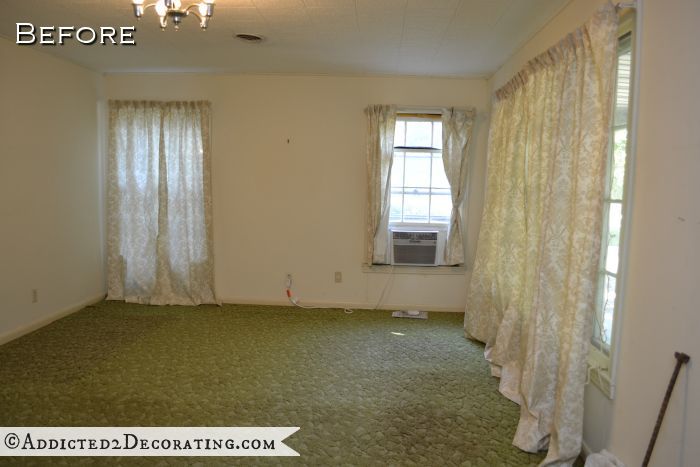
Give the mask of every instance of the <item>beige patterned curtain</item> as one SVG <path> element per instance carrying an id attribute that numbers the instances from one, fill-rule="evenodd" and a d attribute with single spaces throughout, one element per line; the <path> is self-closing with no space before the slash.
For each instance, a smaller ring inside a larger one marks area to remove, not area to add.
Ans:
<path id="1" fill-rule="evenodd" d="M 617 23 L 615 8 L 609 3 L 580 28 L 531 62 L 496 94 L 490 131 L 487 193 L 475 264 L 468 295 L 465 323 L 466 335 L 486 343 L 486 358 L 491 362 L 493 375 L 500 376 L 500 392 L 521 405 L 521 414 L 513 444 L 530 453 L 550 447 L 543 465 L 570 465 L 581 449 L 584 387 L 595 300 L 596 278 L 600 249 L 603 199 L 613 87 Z"/>
<path id="2" fill-rule="evenodd" d="M 159 305 L 168 304 L 190 305 L 216 302 L 213 277 L 210 158 L 209 140 L 210 104 L 206 102 L 149 102 L 109 101 L 108 207 L 108 299 Z"/>
<path id="3" fill-rule="evenodd" d="M 442 133 L 443 145 L 442 156 L 445 173 L 449 183 L 452 202 L 452 208 L 446 243 L 444 251 L 444 264 L 449 265 L 463 264 L 465 260 L 463 241 L 463 220 L 460 212 L 466 195 L 469 164 L 468 155 L 474 121 L 475 112 L 473 109 L 465 110 L 445 107 L 442 111 Z"/>
<path id="4" fill-rule="evenodd" d="M 389 243 L 388 232 L 390 196 L 391 185 L 390 180 L 393 157 L 394 139 L 396 120 L 396 110 L 394 106 L 386 105 L 372 105 L 365 109 L 367 120 L 367 176 L 368 184 L 365 259 L 366 264 L 387 264 L 390 260 L 388 244 Z"/>

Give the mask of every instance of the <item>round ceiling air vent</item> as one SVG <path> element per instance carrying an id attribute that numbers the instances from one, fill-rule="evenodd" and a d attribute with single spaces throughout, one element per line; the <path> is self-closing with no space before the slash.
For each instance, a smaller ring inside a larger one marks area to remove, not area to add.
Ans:
<path id="1" fill-rule="evenodd" d="M 259 35 L 242 33 L 240 34 L 235 34 L 235 38 L 236 38 L 242 41 L 253 43 L 258 43 L 263 41 L 263 37 Z"/>

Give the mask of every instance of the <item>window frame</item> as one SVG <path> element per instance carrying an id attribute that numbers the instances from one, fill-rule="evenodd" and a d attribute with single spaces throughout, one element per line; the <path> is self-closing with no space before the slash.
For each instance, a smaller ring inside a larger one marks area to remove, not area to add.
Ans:
<path id="1" fill-rule="evenodd" d="M 433 166 L 433 162 L 434 154 L 439 153 L 442 161 L 442 148 L 431 147 L 409 146 L 405 145 L 401 146 L 395 144 L 392 153 L 392 159 L 394 158 L 397 152 L 403 153 L 404 161 L 404 172 L 402 189 L 403 193 L 402 200 L 402 220 L 397 222 L 389 219 L 389 227 L 392 228 L 422 230 L 433 230 L 446 231 L 449 225 L 449 219 L 445 222 L 431 222 L 431 217 L 433 197 L 433 190 L 441 190 L 445 188 L 434 188 L 432 184 Z M 404 216 L 403 210 L 405 199 L 405 158 L 407 153 L 428 153 L 431 155 L 430 168 L 430 186 L 426 187 L 410 187 L 419 189 L 428 190 L 428 222 L 413 222 L 403 220 Z M 396 122 L 403 121 L 431 122 L 442 121 L 442 111 L 416 113 L 408 111 L 398 110 L 396 117 Z M 391 209 L 391 198 L 389 201 L 389 209 Z M 448 185 L 447 189 L 449 194 L 451 189 Z M 390 192 L 392 192 L 391 181 L 390 182 Z M 392 160 L 392 173 L 394 169 Z M 434 136 L 434 131 L 430 133 Z"/>
<path id="2" fill-rule="evenodd" d="M 630 223 L 631 225 L 633 180 L 636 147 L 637 107 L 637 92 L 636 79 L 638 72 L 638 30 L 635 23 L 635 11 L 631 10 L 624 13 L 621 17 L 617 35 L 618 44 L 625 36 L 630 35 L 630 53 L 631 57 L 627 120 L 625 125 L 615 125 L 614 117 L 611 121 L 604 204 L 600 267 L 597 274 L 595 321 L 602 320 L 604 313 L 604 294 L 602 290 L 606 276 L 615 277 L 615 298 L 610 343 L 606 343 L 596 336 L 597 322 L 593 324 L 594 331 L 591 341 L 588 363 L 590 381 L 596 386 L 610 399 L 614 399 L 618 359 L 618 351 L 623 318 L 625 285 L 627 275 Z M 614 167 L 614 140 L 615 132 L 623 128 L 627 128 L 625 166 L 622 199 L 611 198 L 612 171 Z M 606 270 L 610 207 L 614 204 L 620 204 L 622 219 L 620 225 L 618 257 L 618 267 L 615 273 Z M 617 71 L 615 77 L 615 100 L 617 97 Z"/>
<path id="3" fill-rule="evenodd" d="M 403 198 L 401 208 L 402 220 L 397 222 L 391 219 L 391 215 L 387 226 L 390 243 L 392 230 L 407 231 L 438 231 L 436 256 L 437 260 L 435 265 L 391 265 L 391 270 L 403 271 L 410 274 L 441 273 L 440 271 L 447 268 L 442 262 L 447 241 L 447 235 L 450 223 L 450 218 L 445 222 L 430 222 L 434 190 L 446 190 L 451 200 L 451 188 L 448 183 L 446 188 L 433 188 L 433 160 L 436 153 L 440 155 L 439 159 L 444 171 L 444 163 L 442 159 L 442 139 L 439 147 L 405 146 L 406 125 L 404 131 L 404 145 L 397 144 L 396 137 L 396 129 L 394 135 L 395 139 L 392 154 L 392 176 L 396 168 L 394 156 L 398 153 L 403 153 L 404 158 L 408 153 L 430 153 L 430 187 L 410 187 L 428 190 L 428 222 L 412 222 L 403 220 Z M 425 121 L 442 124 L 443 111 L 439 108 L 399 108 L 396 112 L 396 122 Z M 463 273 L 463 266 L 449 266 L 451 273 Z M 376 272 L 380 270 L 381 265 L 371 265 L 371 269 Z M 435 132 L 433 127 L 432 136 L 432 142 L 435 146 Z M 405 195 L 406 185 L 402 184 L 402 191 Z M 393 262 L 393 251 L 389 245 L 390 253 Z M 389 191 L 391 196 L 392 184 L 390 179 Z M 405 172 L 401 182 L 405 183 Z M 391 210 L 391 197 L 389 203 L 389 210 Z M 440 138 L 442 138 L 442 131 L 441 127 Z M 405 169 L 405 158 L 403 168 Z"/>

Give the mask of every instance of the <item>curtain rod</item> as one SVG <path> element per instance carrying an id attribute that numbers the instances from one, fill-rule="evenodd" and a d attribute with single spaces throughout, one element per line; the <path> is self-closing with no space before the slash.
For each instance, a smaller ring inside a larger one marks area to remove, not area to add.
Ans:
<path id="1" fill-rule="evenodd" d="M 410 118 L 416 118 L 429 119 L 438 120 L 442 118 L 441 113 L 425 113 L 409 112 L 405 112 L 397 111 L 397 117 Z"/>
<path id="2" fill-rule="evenodd" d="M 476 108 L 471 106 L 452 106 L 448 105 L 444 106 L 429 106 L 411 105 L 407 105 L 395 104 L 396 109 L 398 113 L 410 113 L 433 114 L 442 114 L 443 109 L 451 109 L 467 111 L 476 111 Z"/>

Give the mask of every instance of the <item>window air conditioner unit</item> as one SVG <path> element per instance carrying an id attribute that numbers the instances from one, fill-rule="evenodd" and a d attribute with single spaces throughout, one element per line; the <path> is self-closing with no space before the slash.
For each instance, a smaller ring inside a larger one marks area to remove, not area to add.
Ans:
<path id="1" fill-rule="evenodd" d="M 414 231 L 392 230 L 392 265 L 436 266 L 438 231 Z"/>

